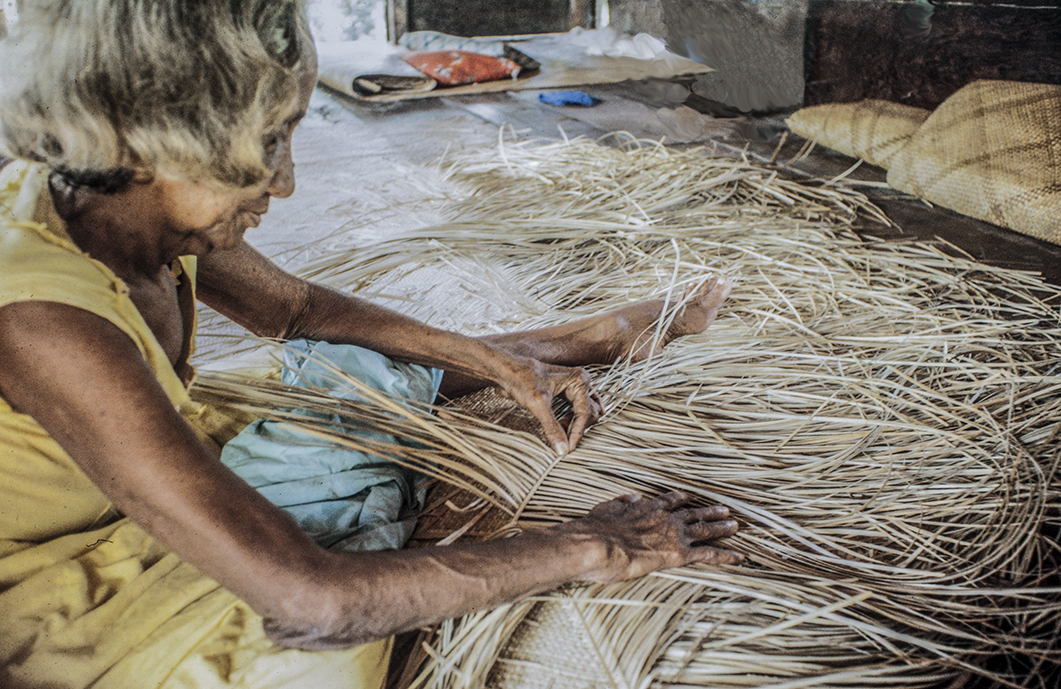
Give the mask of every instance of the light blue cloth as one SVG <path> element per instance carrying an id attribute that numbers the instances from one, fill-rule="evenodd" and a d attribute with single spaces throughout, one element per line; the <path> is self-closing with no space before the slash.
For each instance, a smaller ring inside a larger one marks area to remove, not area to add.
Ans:
<path id="1" fill-rule="evenodd" d="M 298 522 L 299 526 L 324 547 L 346 550 L 380 550 L 401 548 L 411 535 L 427 491 L 425 475 L 397 465 L 384 458 L 337 446 L 286 424 L 259 419 L 223 447 L 221 461 Z M 332 396 L 348 399 L 361 399 L 355 390 L 341 389 L 327 366 L 337 367 L 368 386 L 391 395 L 427 403 L 434 402 L 443 371 L 395 361 L 379 353 L 355 346 L 299 340 L 290 342 L 284 356 L 283 382 L 290 385 L 329 390 Z M 376 441 L 412 445 L 412 441 L 366 428 L 356 431 L 359 436 Z M 344 432 L 350 434 L 348 418 Z"/>

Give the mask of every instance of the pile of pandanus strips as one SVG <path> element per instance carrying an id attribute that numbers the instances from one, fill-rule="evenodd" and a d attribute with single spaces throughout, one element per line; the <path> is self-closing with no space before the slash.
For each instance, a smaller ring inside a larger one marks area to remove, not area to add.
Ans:
<path id="1" fill-rule="evenodd" d="M 734 292 L 707 332 L 676 341 L 649 361 L 600 368 L 593 373 L 608 411 L 575 451 L 560 459 L 534 434 L 505 430 L 453 408 L 415 408 L 367 391 L 361 404 L 238 376 L 204 373 L 194 390 L 199 399 L 234 403 L 356 448 L 374 450 L 435 475 L 510 518 L 510 529 L 539 527 L 578 516 L 605 499 L 632 492 L 686 491 L 697 504 L 724 503 L 743 525 L 724 545 L 748 554 L 744 566 L 680 568 L 617 585 L 580 585 L 445 623 L 425 635 L 407 680 L 414 687 L 943 687 L 981 676 L 1008 686 L 1038 686 L 1038 665 L 1057 661 L 1061 595 L 1057 581 L 1058 461 L 1061 444 L 1061 293 L 1032 274 L 995 268 L 961 257 L 950 247 L 859 239 L 852 229 L 867 218 L 888 222 L 860 193 L 830 182 L 797 182 L 780 178 L 772 167 L 619 137 L 604 143 L 581 139 L 546 142 L 499 141 L 498 147 L 446 161 L 448 178 L 465 193 L 447 206 L 450 222 L 346 249 L 304 268 L 304 274 L 345 289 L 391 295 L 421 319 L 463 322 L 470 333 L 488 331 L 475 314 L 503 308 L 513 329 L 543 326 L 656 297 L 677 306 L 688 288 L 715 274 L 733 276 Z M 419 440 L 419 447 L 374 447 L 343 434 L 344 423 L 368 423 Z M 470 290 L 466 301 L 431 303 L 440 274 Z"/>

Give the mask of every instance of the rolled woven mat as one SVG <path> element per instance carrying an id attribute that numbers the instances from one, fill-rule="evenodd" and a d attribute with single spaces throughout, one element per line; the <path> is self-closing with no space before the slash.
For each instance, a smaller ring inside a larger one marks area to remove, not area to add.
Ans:
<path id="1" fill-rule="evenodd" d="M 906 144 L 910 138 L 932 112 L 928 110 L 881 100 L 867 100 L 854 103 L 833 103 L 803 108 L 788 118 L 787 123 L 793 132 L 808 139 L 812 139 L 829 148 L 887 169 L 892 159 Z"/>
<path id="2" fill-rule="evenodd" d="M 913 118 L 912 108 L 882 101 L 816 106 L 796 112 L 788 121 L 792 131 L 829 147 L 888 168 L 888 185 L 955 211 L 1061 245 L 1061 86 L 1001 81 L 975 81 L 949 97 L 905 139 L 900 136 L 905 117 Z"/>
<path id="3" fill-rule="evenodd" d="M 1056 243 L 1061 243 L 1061 86 L 998 81 L 977 81 L 964 87 L 941 104 L 911 138 L 909 144 L 893 158 L 887 180 L 892 187 L 965 214 Z"/>

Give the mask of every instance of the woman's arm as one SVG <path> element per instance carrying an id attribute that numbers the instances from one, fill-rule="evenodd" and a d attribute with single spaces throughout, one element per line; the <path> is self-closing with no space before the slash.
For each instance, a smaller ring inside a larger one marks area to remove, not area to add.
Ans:
<path id="1" fill-rule="evenodd" d="M 550 443 L 561 455 L 577 444 L 587 426 L 597 419 L 598 411 L 587 373 L 583 369 L 550 365 L 505 351 L 482 340 L 434 328 L 406 316 L 307 281 L 288 274 L 243 241 L 234 248 L 206 255 L 199 260 L 199 299 L 259 336 L 289 339 L 302 337 L 334 343 L 359 345 L 400 360 L 427 365 L 487 381 L 501 387 L 510 397 L 531 411 L 540 422 Z M 552 414 L 551 399 L 562 394 L 569 399 L 575 413 L 566 433 Z"/>
<path id="2" fill-rule="evenodd" d="M 677 494 L 654 500 L 617 499 L 603 504 L 584 517 L 550 529 L 492 542 L 391 552 L 336 553 L 320 549 L 283 513 L 221 464 L 203 445 L 173 407 L 133 343 L 116 326 L 95 315 L 70 306 L 44 302 L 22 302 L 0 307 L 0 393 L 16 410 L 33 416 L 66 450 L 87 475 L 121 510 L 174 552 L 237 595 L 268 620 L 267 629 L 274 640 L 292 646 L 317 649 L 355 645 L 482 608 L 494 606 L 574 580 L 614 581 L 689 562 L 738 563 L 739 554 L 694 544 L 734 533 L 737 527 L 720 508 L 683 509 L 684 499 Z"/>

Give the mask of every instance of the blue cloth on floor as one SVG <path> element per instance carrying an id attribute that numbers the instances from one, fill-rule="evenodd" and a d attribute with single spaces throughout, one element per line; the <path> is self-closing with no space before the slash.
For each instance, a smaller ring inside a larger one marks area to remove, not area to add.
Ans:
<path id="1" fill-rule="evenodd" d="M 601 102 L 599 99 L 581 91 L 553 91 L 553 92 L 541 92 L 538 97 L 539 101 L 546 104 L 558 106 L 574 105 L 585 106 L 595 106 Z"/>
<path id="2" fill-rule="evenodd" d="M 341 447 L 286 424 L 258 419 L 223 447 L 221 461 L 297 521 L 300 527 L 323 546 L 346 550 L 380 550 L 401 548 L 410 537 L 427 492 L 426 476 L 374 455 Z M 402 398 L 428 403 L 434 402 L 443 371 L 395 361 L 379 353 L 356 346 L 299 340 L 288 343 L 284 355 L 283 382 L 290 385 L 327 390 L 334 397 L 356 400 L 361 398 L 355 390 L 341 388 L 328 366 L 334 366 L 372 388 Z M 353 431 L 364 439 L 413 446 L 411 440 L 365 428 Z M 344 433 L 350 434 L 350 418 L 345 419 Z"/>

